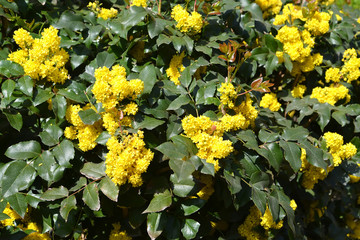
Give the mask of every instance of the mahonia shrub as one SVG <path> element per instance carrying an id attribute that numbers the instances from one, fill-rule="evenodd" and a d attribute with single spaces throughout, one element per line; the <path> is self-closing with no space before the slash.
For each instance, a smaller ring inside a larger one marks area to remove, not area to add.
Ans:
<path id="1" fill-rule="evenodd" d="M 259 0 L 201 0 L 178 1 L 146 0 L 61 1 L 39 0 L 0 0 L 0 75 L 1 79 L 0 112 L 1 159 L 0 164 L 0 239 L 46 240 L 51 239 L 248 239 L 360 239 L 360 50 L 360 24 L 359 11 L 347 5 L 339 6 L 332 0 L 301 1 Z"/>

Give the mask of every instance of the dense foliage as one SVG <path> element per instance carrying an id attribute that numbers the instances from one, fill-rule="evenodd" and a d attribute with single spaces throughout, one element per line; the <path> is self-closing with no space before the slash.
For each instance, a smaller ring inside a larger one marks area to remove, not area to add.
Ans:
<path id="1" fill-rule="evenodd" d="M 245 239 L 360 239 L 360 137 L 360 63 L 359 12 L 347 6 L 342 10 L 330 0 L 285 2 L 280 0 L 197 0 L 181 1 L 147 0 L 63 1 L 51 0 L 0 0 L 0 74 L 1 78 L 0 109 L 0 239 Z"/>

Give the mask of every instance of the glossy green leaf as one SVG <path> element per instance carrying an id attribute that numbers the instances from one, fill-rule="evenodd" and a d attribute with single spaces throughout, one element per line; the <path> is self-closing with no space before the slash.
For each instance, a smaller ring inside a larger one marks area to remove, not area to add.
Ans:
<path id="1" fill-rule="evenodd" d="M 168 107 L 167 110 L 176 110 L 180 108 L 182 106 L 187 104 L 191 101 L 189 97 L 186 95 L 181 95 L 178 97 L 173 101 L 171 103 Z"/>
<path id="2" fill-rule="evenodd" d="M 8 78 L 9 78 L 12 76 L 20 76 L 24 74 L 24 71 L 22 67 L 18 64 L 14 62 L 6 60 L 0 60 L 0 75 L 2 75 Z"/>
<path id="3" fill-rule="evenodd" d="M 18 80 L 18 84 L 21 91 L 28 96 L 32 97 L 33 93 L 34 83 L 33 79 L 32 79 L 28 76 L 23 76 Z"/>
<path id="4" fill-rule="evenodd" d="M 129 29 L 130 28 L 136 25 L 144 19 L 147 14 L 147 13 L 143 7 L 133 6 L 131 7 L 130 7 L 128 11 L 124 11 L 124 12 L 120 18 L 121 19 L 119 19 L 124 26 Z"/>
<path id="5" fill-rule="evenodd" d="M 263 142 L 263 143 L 272 142 L 276 141 L 278 138 L 278 133 L 269 131 L 264 129 L 261 129 L 258 134 L 259 140 Z"/>
<path id="6" fill-rule="evenodd" d="M 228 188 L 229 188 L 231 194 L 235 194 L 241 191 L 242 187 L 241 183 L 241 179 L 240 176 L 235 176 L 237 175 L 232 174 L 228 171 L 224 170 L 224 175 L 225 179 L 228 184 Z"/>
<path id="7" fill-rule="evenodd" d="M 165 123 L 165 121 L 150 117 L 146 116 L 145 116 L 143 120 L 140 122 L 134 122 L 133 127 L 135 129 L 140 129 L 144 128 L 145 129 L 152 130 L 161 125 L 164 123 Z"/>
<path id="8" fill-rule="evenodd" d="M 97 113 L 97 112 L 92 109 L 89 109 L 85 110 L 79 111 L 78 115 L 79 115 L 83 123 L 88 125 L 92 125 L 97 121 L 101 119 L 101 115 Z"/>
<path id="9" fill-rule="evenodd" d="M 140 72 L 139 76 L 139 80 L 140 78 L 144 83 L 144 89 L 143 93 L 145 94 L 149 94 L 152 90 L 157 80 L 156 71 L 154 65 L 148 65 Z"/>
<path id="10" fill-rule="evenodd" d="M 102 145 L 106 145 L 107 141 L 111 138 L 111 136 L 107 131 L 103 131 L 97 138 L 96 141 L 97 143 Z"/>
<path id="11" fill-rule="evenodd" d="M 147 232 L 149 236 L 152 240 L 155 239 L 160 236 L 163 231 L 165 223 L 165 219 L 166 220 L 163 213 L 162 212 L 158 213 L 154 212 L 147 215 Z"/>
<path id="12" fill-rule="evenodd" d="M 71 210 L 76 209 L 76 199 L 74 195 L 72 195 L 66 198 L 61 202 L 60 213 L 60 214 L 65 221 L 67 221 L 67 219 Z"/>
<path id="13" fill-rule="evenodd" d="M 155 148 L 169 158 L 180 159 L 180 160 L 184 158 L 186 156 L 185 154 L 178 151 L 177 150 L 175 144 L 171 142 L 167 142 L 163 143 Z"/>
<path id="14" fill-rule="evenodd" d="M 16 85 L 15 81 L 11 80 L 12 79 L 8 79 L 3 83 L 2 83 L 1 87 L 2 93 L 5 98 L 7 98 L 11 96 L 14 90 Z"/>
<path id="15" fill-rule="evenodd" d="M 264 146 L 268 149 L 268 150 L 266 155 L 267 159 L 272 167 L 274 167 L 275 170 L 278 171 L 280 170 L 280 166 L 282 162 L 283 158 L 283 153 L 280 147 L 277 143 L 273 142 Z"/>
<path id="16" fill-rule="evenodd" d="M 273 36 L 269 34 L 265 34 L 264 36 L 265 40 L 265 44 L 268 49 L 269 49 L 274 53 L 276 53 L 278 46 L 277 42 Z"/>
<path id="17" fill-rule="evenodd" d="M 33 100 L 34 106 L 37 106 L 51 98 L 54 94 L 51 92 L 50 88 L 45 89 L 45 90 L 38 88 L 37 87 L 34 93 Z"/>
<path id="18" fill-rule="evenodd" d="M 58 166 L 56 163 L 54 156 L 52 155 L 50 151 L 46 150 L 48 151 L 41 152 L 43 153 L 34 161 L 34 165 L 33 165 L 37 172 L 38 172 L 39 176 L 45 180 L 50 182 L 54 180 L 54 173 L 56 169 Z"/>
<path id="19" fill-rule="evenodd" d="M 198 233 L 200 227 L 200 223 L 192 219 L 185 219 L 184 224 L 183 222 L 183 226 L 181 230 L 181 231 L 185 239 L 191 239 L 195 238 L 197 233 Z"/>
<path id="20" fill-rule="evenodd" d="M 184 201 L 181 205 L 181 208 L 184 212 L 184 216 L 188 216 L 196 212 L 198 212 L 205 204 L 206 202 L 207 201 L 199 198 L 194 198 L 192 199 L 188 199 Z"/>
<path id="21" fill-rule="evenodd" d="M 6 198 L 6 201 L 10 204 L 11 208 L 17 212 L 22 218 L 24 218 L 27 208 L 27 204 L 26 197 L 24 194 L 18 193 L 16 193 Z"/>
<path id="22" fill-rule="evenodd" d="M 104 67 L 111 68 L 115 62 L 116 60 L 116 55 L 112 53 L 104 52 L 100 52 L 102 53 L 98 53 L 96 57 L 96 62 L 98 67 Z"/>
<path id="23" fill-rule="evenodd" d="M 69 192 L 67 188 L 63 186 L 61 186 L 57 188 L 50 188 L 41 195 L 41 198 L 44 200 L 50 201 L 54 201 L 54 200 L 63 198 L 68 196 Z"/>
<path id="24" fill-rule="evenodd" d="M 300 158 L 301 156 L 301 152 L 300 148 L 296 143 L 280 140 L 280 145 L 281 147 L 284 151 L 284 155 L 286 162 L 287 160 L 294 171 L 294 172 L 298 172 L 301 167 L 302 163 Z"/>
<path id="25" fill-rule="evenodd" d="M 75 12 L 68 10 L 66 10 L 66 11 L 62 13 L 57 23 L 52 25 L 57 28 L 63 28 L 68 29 L 72 31 L 77 31 L 85 29 L 85 25 L 83 22 L 83 17 L 80 15 L 75 13 Z"/>
<path id="26" fill-rule="evenodd" d="M 170 22 L 165 20 L 166 19 L 157 18 L 153 18 L 152 20 L 147 26 L 149 37 L 152 39 L 157 36 L 164 30 L 166 26 L 170 24 Z"/>
<path id="27" fill-rule="evenodd" d="M 52 102 L 53 110 L 55 114 L 59 119 L 63 119 L 65 117 L 67 106 L 67 102 L 64 96 L 58 95 L 56 95 L 53 99 L 52 97 Z"/>
<path id="28" fill-rule="evenodd" d="M 24 142 L 21 142 L 11 146 L 6 150 L 5 155 L 6 156 L 12 159 L 26 159 L 38 157 L 41 153 L 41 145 L 36 141 L 28 141 Z"/>
<path id="29" fill-rule="evenodd" d="M 8 113 L 4 111 L 4 114 L 8 120 L 11 126 L 15 129 L 20 132 L 21 129 L 23 125 L 23 118 L 21 114 L 19 112 L 15 113 Z"/>
<path id="30" fill-rule="evenodd" d="M 89 206 L 90 209 L 94 211 L 98 211 L 100 208 L 100 201 L 99 196 L 97 183 L 93 182 L 92 182 L 84 188 L 83 192 L 83 196 L 82 199 L 87 206 Z"/>
<path id="31" fill-rule="evenodd" d="M 266 193 L 263 191 L 256 188 L 252 188 L 252 194 L 251 196 L 252 200 L 256 206 L 261 212 L 263 215 L 265 212 L 266 208 L 266 204 L 267 200 Z"/>
<path id="32" fill-rule="evenodd" d="M 50 125 L 43 129 L 45 130 L 39 134 L 39 136 L 44 144 L 48 146 L 52 146 L 59 143 L 59 139 L 63 134 L 63 130 L 59 127 L 56 125 Z"/>
<path id="33" fill-rule="evenodd" d="M 156 193 L 153 198 L 149 204 L 149 206 L 145 209 L 143 213 L 159 212 L 162 211 L 167 208 L 172 204 L 172 195 L 169 190 L 165 190 L 164 192 L 160 193 Z"/>
<path id="34" fill-rule="evenodd" d="M 306 139 L 309 134 L 309 131 L 306 129 L 300 126 L 299 127 L 291 128 L 285 128 L 282 135 L 281 135 L 284 140 L 289 141 L 301 141 Z"/>
<path id="35" fill-rule="evenodd" d="M 60 166 L 67 167 L 67 168 L 71 167 L 70 160 L 72 160 L 73 159 L 75 155 L 75 151 L 73 145 L 74 144 L 70 141 L 65 139 L 57 146 L 52 150 L 52 154 L 54 155 L 58 162 L 59 162 Z"/>
<path id="36" fill-rule="evenodd" d="M 252 188 L 256 188 L 262 190 L 268 187 L 270 182 L 269 175 L 261 171 L 257 171 L 251 175 L 250 182 Z"/>
<path id="37" fill-rule="evenodd" d="M 306 158 L 309 163 L 317 167 L 323 168 L 325 170 L 327 169 L 327 165 L 325 161 L 324 162 L 323 154 L 324 156 L 323 150 L 320 149 L 314 146 L 310 143 L 308 141 L 304 141 L 300 143 L 301 147 L 305 149 L 306 151 Z"/>
<path id="38" fill-rule="evenodd" d="M 84 175 L 88 178 L 96 180 L 104 176 L 105 176 L 105 171 L 106 169 L 105 164 L 104 162 L 98 163 L 86 162 L 83 167 L 80 171 L 80 173 Z"/>
<path id="39" fill-rule="evenodd" d="M 119 188 L 110 178 L 106 176 L 100 181 L 99 186 L 100 190 L 110 199 L 116 202 L 117 202 L 119 193 Z"/>

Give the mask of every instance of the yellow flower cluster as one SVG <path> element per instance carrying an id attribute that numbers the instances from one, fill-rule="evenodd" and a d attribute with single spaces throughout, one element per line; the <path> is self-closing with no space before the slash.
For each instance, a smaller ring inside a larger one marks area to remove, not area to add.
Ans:
<path id="1" fill-rule="evenodd" d="M 324 34 L 329 31 L 329 22 L 331 18 L 332 14 L 324 12 L 315 11 L 305 17 L 303 14 L 304 7 L 293 5 L 295 4 L 286 4 L 283 9 L 282 14 L 276 16 L 274 21 L 274 25 L 282 25 L 287 22 L 293 24 L 296 19 L 300 19 L 302 21 L 306 21 L 304 26 L 306 30 L 310 32 L 314 36 L 319 36 Z"/>
<path id="2" fill-rule="evenodd" d="M 220 87 L 217 89 L 220 94 L 221 94 L 220 99 L 221 103 L 231 109 L 235 107 L 235 100 L 237 96 L 237 92 L 236 92 L 235 88 L 231 82 L 224 82 L 226 83 L 222 83 Z"/>
<path id="3" fill-rule="evenodd" d="M 202 174 L 199 172 L 194 172 L 193 175 L 195 178 L 203 184 L 205 185 L 197 194 L 199 198 L 207 201 L 214 192 L 214 185 L 212 176 L 206 174 Z"/>
<path id="4" fill-rule="evenodd" d="M 179 77 L 181 76 L 181 72 L 184 71 L 185 68 L 182 63 L 183 59 L 185 55 L 183 51 L 180 55 L 174 55 L 171 60 L 168 69 L 166 69 L 166 73 L 170 80 L 176 84 L 174 85 L 180 85 Z"/>
<path id="5" fill-rule="evenodd" d="M 351 143 L 343 144 L 343 137 L 336 133 L 330 132 L 326 132 L 323 137 L 326 141 L 326 145 L 329 149 L 329 153 L 333 156 L 333 161 L 332 165 L 328 167 L 326 171 L 324 169 L 311 165 L 306 159 L 306 151 L 302 148 L 301 156 L 302 166 L 300 170 L 304 173 L 302 179 L 302 186 L 308 189 L 313 189 L 314 185 L 320 180 L 324 180 L 329 172 L 331 172 L 335 167 L 339 166 L 344 159 L 348 159 L 354 156 L 357 152 L 357 148 Z"/>
<path id="6" fill-rule="evenodd" d="M 103 18 L 105 20 L 113 18 L 117 16 L 118 12 L 116 9 L 112 8 L 108 9 L 104 8 L 100 8 L 101 3 L 99 5 L 97 1 L 95 2 L 91 2 L 86 6 L 94 12 L 97 13 L 97 17 L 99 18 Z"/>
<path id="7" fill-rule="evenodd" d="M 187 137 L 189 137 L 196 145 L 199 150 L 197 154 L 200 158 L 204 159 L 208 162 L 214 164 L 215 171 L 218 171 L 220 168 L 219 163 L 217 159 L 226 158 L 233 150 L 232 143 L 228 140 L 223 140 L 222 136 L 224 132 L 221 122 L 213 122 L 210 118 L 205 116 L 195 117 L 191 115 L 187 115 L 182 121 L 182 126 Z"/>
<path id="8" fill-rule="evenodd" d="M 267 239 L 263 233 L 258 232 L 256 228 L 260 225 L 261 219 L 260 221 L 261 216 L 261 212 L 259 211 L 255 205 L 250 208 L 250 212 L 248 216 L 246 218 L 243 224 L 240 225 L 237 230 L 240 235 L 248 240 L 263 240 Z"/>
<path id="9" fill-rule="evenodd" d="M 278 101 L 275 93 L 266 93 L 262 98 L 260 102 L 260 107 L 267 108 L 268 108 L 272 111 L 276 112 L 277 111 L 281 108 L 281 104 Z"/>
<path id="10" fill-rule="evenodd" d="M 339 100 L 346 99 L 345 103 L 349 102 L 351 98 L 352 97 L 348 94 L 349 90 L 349 89 L 344 86 L 340 84 L 336 84 L 338 85 L 331 85 L 328 87 L 320 88 L 322 87 L 317 87 L 313 89 L 310 98 L 315 98 L 321 103 L 328 103 L 331 105 L 335 105 Z"/>
<path id="11" fill-rule="evenodd" d="M 102 131 L 102 122 L 100 121 L 95 122 L 93 125 L 88 125 L 83 123 L 78 113 L 82 110 L 86 110 L 91 108 L 90 104 L 89 104 L 82 108 L 81 109 L 80 105 L 71 105 L 67 108 L 66 113 L 66 120 L 73 126 L 66 127 L 64 133 L 65 137 L 72 140 L 78 139 L 79 143 L 78 145 L 81 150 L 85 152 L 94 149 L 97 144 L 95 141 Z"/>
<path id="12" fill-rule="evenodd" d="M 36 80 L 45 79 L 48 81 L 56 83 L 64 83 L 67 78 L 68 80 L 68 72 L 65 68 L 65 65 L 69 59 L 69 55 L 64 49 L 60 48 L 60 43 L 61 39 L 58 35 L 58 30 L 51 26 L 49 28 L 45 28 L 41 34 L 41 38 L 33 38 L 30 33 L 22 28 L 14 32 L 14 41 L 22 48 L 8 55 L 8 59 L 21 65 L 24 69 L 25 74 Z"/>
<path id="13" fill-rule="evenodd" d="M 311 51 L 314 46 L 315 42 L 314 38 L 311 36 L 310 32 L 306 30 L 300 31 L 297 27 L 293 26 L 283 26 L 278 32 L 276 39 L 283 43 L 283 51 L 288 54 L 293 62 L 293 67 L 292 74 L 294 75 L 298 74 L 302 72 L 308 72 L 313 70 L 315 66 L 321 65 L 323 59 L 322 55 L 318 53 L 311 55 Z M 281 51 L 276 53 L 281 62 L 282 58 L 282 54 Z"/>
<path id="14" fill-rule="evenodd" d="M 110 234 L 109 239 L 110 240 L 129 240 L 133 239 L 131 237 L 127 235 L 126 231 L 120 231 L 121 226 L 118 222 L 117 224 L 113 224 L 113 228 Z"/>
<path id="15" fill-rule="evenodd" d="M 139 79 L 134 79 L 127 82 L 126 75 L 126 71 L 124 67 L 117 65 L 112 68 L 111 72 L 107 67 L 102 67 L 95 70 L 95 76 L 96 80 L 94 85 L 92 91 L 98 103 L 102 103 L 106 113 L 102 113 L 103 125 L 108 132 L 112 135 L 114 135 L 119 125 L 127 126 L 131 126 L 131 120 L 130 116 L 136 114 L 138 110 L 138 106 L 134 101 L 140 93 L 141 94 L 144 88 L 144 83 Z M 129 103 L 122 103 L 125 99 Z"/>
<path id="16" fill-rule="evenodd" d="M 355 80 L 357 80 L 360 76 L 360 58 L 357 57 L 357 53 L 355 49 L 351 48 L 353 49 L 347 49 L 344 53 L 342 61 L 344 62 L 344 64 L 341 69 L 339 68 L 330 68 L 326 71 L 325 78 L 325 79 L 327 83 L 331 82 L 331 81 L 336 83 L 341 81 L 340 80 L 342 79 L 347 82 L 350 83 Z"/>
<path id="17" fill-rule="evenodd" d="M 303 96 L 306 90 L 306 86 L 304 85 L 298 84 L 298 85 L 294 87 L 294 88 L 291 92 L 292 96 L 295 98 L 303 98 Z"/>
<path id="18" fill-rule="evenodd" d="M 282 220 L 277 223 L 275 223 L 271 214 L 270 210 L 268 206 L 266 206 L 266 210 L 263 216 L 260 217 L 261 221 L 260 224 L 265 230 L 274 229 L 279 229 L 283 227 L 283 222 Z"/>
<path id="19" fill-rule="evenodd" d="M 246 95 L 246 100 L 239 105 L 235 107 L 235 101 L 237 97 L 237 93 L 233 84 L 229 82 L 221 83 L 221 86 L 217 89 L 220 94 L 220 99 L 222 106 L 230 109 L 234 111 L 236 115 L 225 114 L 220 120 L 224 131 L 230 131 L 242 129 L 247 129 L 250 125 L 254 125 L 255 120 L 258 116 L 258 112 L 252 104 L 252 100 L 250 99 L 249 95 Z"/>
<path id="20" fill-rule="evenodd" d="M 348 237 L 351 237 L 351 239 L 360 239 L 360 221 L 359 219 L 355 219 L 353 215 L 349 214 L 347 214 L 345 220 L 346 218 L 346 223 L 349 228 L 350 228 L 352 232 L 349 235 L 348 233 Z"/>
<path id="21" fill-rule="evenodd" d="M 255 0 L 255 3 L 258 4 L 263 12 L 263 17 L 264 19 L 270 16 L 278 14 L 280 12 L 282 5 L 282 1 L 280 0 Z"/>
<path id="22" fill-rule="evenodd" d="M 124 185 L 127 181 L 132 184 L 133 187 L 141 186 L 143 182 L 141 176 L 142 173 L 146 172 L 148 167 L 150 163 L 153 158 L 154 154 L 151 150 L 147 149 L 143 140 L 144 136 L 142 131 L 138 131 L 138 133 L 133 134 L 123 135 L 121 141 L 118 141 L 117 137 L 113 136 L 108 140 L 106 144 L 109 151 L 106 156 L 105 165 L 106 163 L 106 173 L 111 179 L 114 183 L 118 185 Z"/>
<path id="23" fill-rule="evenodd" d="M 203 26 L 203 21 L 202 17 L 199 13 L 194 11 L 190 14 L 180 5 L 177 5 L 172 9 L 171 16 L 177 23 L 176 27 L 182 32 L 187 33 L 193 34 L 197 34 L 200 33 Z"/>
<path id="24" fill-rule="evenodd" d="M 147 0 L 134 0 L 131 2 L 131 6 L 137 6 L 146 8 L 147 6 Z"/>
<path id="25" fill-rule="evenodd" d="M 24 231 L 27 230 L 32 230 L 36 232 L 31 233 L 22 239 L 25 240 L 49 240 L 51 239 L 49 235 L 45 233 L 43 234 L 41 233 L 42 231 L 41 227 L 38 226 L 37 223 L 31 221 L 30 216 L 30 211 L 29 207 L 26 211 L 25 217 L 21 218 L 15 211 L 11 209 L 9 204 L 7 204 L 6 208 L 2 212 L 10 217 L 9 219 L 1 220 L 0 223 L 0 227 L 13 226 L 15 226 L 14 222 L 19 220 L 17 227 Z"/>

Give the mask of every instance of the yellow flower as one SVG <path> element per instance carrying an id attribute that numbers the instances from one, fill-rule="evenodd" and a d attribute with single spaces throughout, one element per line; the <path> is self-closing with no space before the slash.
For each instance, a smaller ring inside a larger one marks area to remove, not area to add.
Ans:
<path id="1" fill-rule="evenodd" d="M 194 11 L 190 15 L 186 10 L 181 7 L 181 5 L 177 5 L 172 9 L 171 16 L 177 23 L 176 27 L 182 32 L 187 33 L 196 34 L 200 33 L 203 26 L 203 23 L 202 16 L 198 13 Z"/>
<path id="2" fill-rule="evenodd" d="M 146 8 L 147 6 L 147 0 L 134 0 L 131 2 L 131 6 L 137 6 Z"/>
<path id="3" fill-rule="evenodd" d="M 117 16 L 118 12 L 116 9 L 112 8 L 108 9 L 104 8 L 101 8 L 100 11 L 97 16 L 99 18 L 103 18 L 105 20 L 113 18 Z"/>
<path id="4" fill-rule="evenodd" d="M 342 85 L 331 85 L 330 87 L 326 87 L 322 88 L 321 87 L 317 87 L 313 89 L 310 98 L 315 98 L 321 103 L 328 103 L 331 105 L 335 105 L 339 100 L 346 99 L 346 102 L 350 101 L 349 89 Z"/>
<path id="5" fill-rule="evenodd" d="M 259 5 L 263 12 L 263 18 L 266 18 L 270 16 L 278 14 L 280 12 L 282 5 L 282 1 L 280 0 L 255 0 L 255 3 Z"/>
<path id="6" fill-rule="evenodd" d="M 282 105 L 277 101 L 276 94 L 272 93 L 266 93 L 262 98 L 260 103 L 260 107 L 268 108 L 272 111 L 278 111 Z"/>
<path id="7" fill-rule="evenodd" d="M 291 93 L 294 98 L 303 98 L 303 96 L 306 90 L 306 86 L 304 85 L 300 85 L 300 84 L 296 86 L 295 86 L 293 90 L 292 89 Z"/>
<path id="8" fill-rule="evenodd" d="M 127 235 L 126 231 L 120 231 L 121 226 L 120 225 L 118 222 L 117 224 L 113 224 L 113 229 L 111 231 L 109 238 L 109 240 L 129 240 L 133 239 L 131 237 Z"/>
<path id="9" fill-rule="evenodd" d="M 221 103 L 224 105 L 229 107 L 230 108 L 234 108 L 235 104 L 235 100 L 237 96 L 237 92 L 236 92 L 235 88 L 231 82 L 224 82 L 226 83 L 221 83 L 221 86 L 217 89 L 220 94 L 221 94 L 220 99 Z"/>
<path id="10" fill-rule="evenodd" d="M 181 72 L 185 69 L 182 63 L 183 59 L 185 55 L 183 51 L 180 55 L 174 55 L 171 60 L 168 69 L 166 69 L 166 73 L 170 80 L 176 84 L 174 85 L 180 85 L 179 77 L 181 76 Z"/>
<path id="11" fill-rule="evenodd" d="M 277 223 L 275 223 L 271 214 L 270 210 L 268 206 L 266 206 L 266 210 L 263 216 L 260 217 L 261 220 L 260 225 L 264 227 L 265 230 L 274 229 L 278 229 L 282 228 L 283 224 L 283 222 L 282 220 Z"/>

